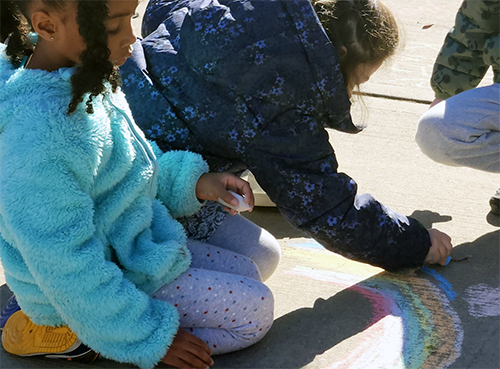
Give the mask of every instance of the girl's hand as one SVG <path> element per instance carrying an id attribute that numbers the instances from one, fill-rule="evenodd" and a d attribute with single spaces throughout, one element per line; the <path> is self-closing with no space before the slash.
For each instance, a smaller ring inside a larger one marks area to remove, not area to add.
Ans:
<path id="1" fill-rule="evenodd" d="M 179 330 L 166 354 L 161 361 L 166 364 L 177 368 L 186 369 L 194 369 L 199 368 L 208 369 L 215 363 L 211 357 L 211 351 L 204 341 L 184 330 L 180 329 Z"/>
<path id="2" fill-rule="evenodd" d="M 428 230 L 431 242 L 431 246 L 424 263 L 431 264 L 439 264 L 445 267 L 447 257 L 449 256 L 453 247 L 451 243 L 451 238 L 446 234 L 438 230 L 434 229 L 430 229 Z"/>
<path id="3" fill-rule="evenodd" d="M 254 196 L 251 188 L 248 182 L 228 172 L 221 172 L 219 173 L 204 173 L 199 179 L 196 186 L 196 195 L 198 199 L 216 201 L 220 198 L 227 203 L 238 205 L 238 200 L 226 190 L 231 190 L 245 197 L 245 203 L 249 205 L 252 211 L 254 204 Z M 226 207 L 225 211 L 229 211 L 232 216 L 237 213 L 236 211 Z"/>

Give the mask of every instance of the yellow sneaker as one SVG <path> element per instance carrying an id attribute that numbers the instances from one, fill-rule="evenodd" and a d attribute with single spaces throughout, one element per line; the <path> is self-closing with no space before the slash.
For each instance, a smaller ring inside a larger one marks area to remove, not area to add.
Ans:
<path id="1" fill-rule="evenodd" d="M 74 332 L 67 326 L 58 327 L 42 326 L 34 324 L 25 313 L 20 310 L 10 316 L 5 324 L 2 335 L 2 344 L 5 350 L 12 354 L 20 356 L 44 356 L 50 358 L 59 358 L 69 360 L 75 360 L 88 362 L 92 362 L 97 358 L 98 354 L 86 346 L 79 340 Z"/>

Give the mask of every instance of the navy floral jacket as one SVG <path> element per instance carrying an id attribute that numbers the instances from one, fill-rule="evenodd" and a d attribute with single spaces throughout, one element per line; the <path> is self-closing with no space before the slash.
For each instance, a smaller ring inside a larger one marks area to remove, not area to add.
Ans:
<path id="1" fill-rule="evenodd" d="M 287 220 L 330 250 L 352 259 L 395 271 L 422 266 L 430 245 L 429 232 L 416 220 L 394 213 L 367 194 L 357 196 L 357 185 L 347 174 L 337 172 L 338 165 L 325 128 L 355 133 L 361 130 L 351 122 L 350 103 L 339 68 L 338 55 L 327 36 L 308 0 L 252 1 L 181 0 L 177 1 L 154 0 L 149 3 L 143 22 L 143 39 L 134 44 L 134 55 L 122 68 L 123 87 L 137 123 L 163 150 L 186 149 L 202 154 L 213 171 L 228 170 L 239 172 L 248 168 Z"/>

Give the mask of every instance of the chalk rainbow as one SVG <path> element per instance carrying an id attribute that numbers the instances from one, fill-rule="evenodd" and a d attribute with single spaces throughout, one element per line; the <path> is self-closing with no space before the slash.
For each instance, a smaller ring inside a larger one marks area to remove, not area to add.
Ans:
<path id="1" fill-rule="evenodd" d="M 433 276 L 433 281 L 423 278 L 395 275 L 378 270 L 374 275 L 373 267 L 365 266 L 349 261 L 343 261 L 342 267 L 333 269 L 331 263 L 328 268 L 321 268 L 321 262 L 313 267 L 296 266 L 286 271 L 286 274 L 333 284 L 339 292 L 346 289 L 359 293 L 370 302 L 373 311 L 371 319 L 364 330 L 351 339 L 356 340 L 355 345 L 350 345 L 341 358 L 334 363 L 326 365 L 323 369 L 352 369 L 401 368 L 438 369 L 448 367 L 460 356 L 463 338 L 463 331 L 459 317 L 451 305 L 449 286 L 443 285 L 444 281 L 435 278 L 440 275 Z M 295 249 L 292 253 L 299 257 L 302 251 Z M 310 248 L 306 253 L 311 255 Z"/>

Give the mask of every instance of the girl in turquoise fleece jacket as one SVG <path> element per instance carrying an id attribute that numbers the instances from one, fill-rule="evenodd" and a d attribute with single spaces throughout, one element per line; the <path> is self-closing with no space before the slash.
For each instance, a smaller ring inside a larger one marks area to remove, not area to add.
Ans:
<path id="1" fill-rule="evenodd" d="M 136 41 L 130 24 L 137 5 L 136 0 L 99 1 L 8 1 L 9 12 L 17 16 L 12 20 L 27 18 L 38 37 L 35 43 L 15 25 L 8 35 L 8 46 L 0 45 L 0 257 L 4 267 L 7 282 L 22 307 L 7 320 L 1 338 L 6 351 L 18 355 L 39 354 L 64 357 L 81 342 L 104 357 L 137 365 L 142 368 L 152 368 L 160 361 L 178 367 L 207 367 L 213 364 L 211 354 L 231 351 L 251 345 L 263 337 L 272 323 L 273 304 L 271 292 L 261 283 L 258 269 L 250 259 L 209 245 L 204 246 L 216 254 L 213 270 L 198 269 L 193 263 L 197 252 L 188 248 L 184 229 L 174 218 L 190 214 L 200 209 L 199 199 L 234 201 L 226 188 L 244 194 L 252 207 L 253 197 L 248 183 L 228 173 L 207 174 L 208 166 L 198 154 L 182 151 L 161 152 L 157 146 L 148 144 L 133 120 L 123 94 L 118 87 L 117 69 L 131 54 L 130 46 Z M 230 295 L 232 306 L 224 307 L 221 294 Z"/>

